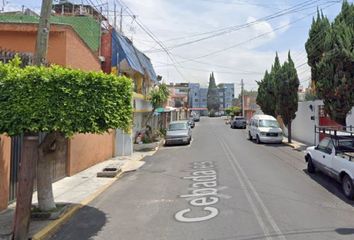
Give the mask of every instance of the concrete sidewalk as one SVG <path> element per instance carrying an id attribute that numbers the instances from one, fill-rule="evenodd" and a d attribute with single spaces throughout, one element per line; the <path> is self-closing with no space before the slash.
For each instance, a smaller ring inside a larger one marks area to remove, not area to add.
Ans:
<path id="1" fill-rule="evenodd" d="M 293 150 L 301 151 L 305 151 L 308 146 L 307 144 L 297 141 L 293 139 L 292 138 L 292 143 L 288 143 L 288 139 L 287 137 L 283 137 L 283 142 L 286 146 L 287 145 L 291 147 L 295 149 Z"/>
<path id="2" fill-rule="evenodd" d="M 31 220 L 30 227 L 30 236 L 32 240 L 45 239 L 51 235 L 77 211 L 82 207 L 86 205 L 103 192 L 118 179 L 125 172 L 136 170 L 144 164 L 141 160 L 147 156 L 153 155 L 156 151 L 150 151 L 148 152 L 134 152 L 133 156 L 125 157 L 116 157 L 100 163 L 89 168 L 73 176 L 64 178 L 58 181 L 53 184 L 53 191 L 56 204 L 57 203 L 70 203 L 71 205 L 69 209 L 60 219 L 54 220 Z M 0 213 L 0 240 L 4 240 L 11 239 L 12 225 L 16 203 L 9 205 L 8 209 Z M 122 165 L 122 172 L 114 178 L 99 178 L 95 175 L 104 168 L 113 164 L 113 165 Z M 33 195 L 32 205 L 37 203 L 37 195 L 36 191 Z"/>

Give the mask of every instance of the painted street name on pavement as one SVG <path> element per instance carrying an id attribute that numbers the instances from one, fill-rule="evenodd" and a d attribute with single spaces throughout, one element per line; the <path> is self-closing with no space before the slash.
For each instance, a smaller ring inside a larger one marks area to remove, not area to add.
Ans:
<path id="1" fill-rule="evenodd" d="M 192 188 L 191 192 L 187 194 L 181 195 L 178 197 L 186 199 L 193 208 L 188 208 L 178 211 L 175 215 L 175 219 L 180 222 L 188 223 L 195 222 L 199 222 L 209 220 L 217 216 L 220 211 L 214 206 L 219 200 L 217 186 L 217 176 L 214 163 L 211 161 L 203 161 L 199 162 L 193 162 L 193 171 L 190 176 L 182 178 L 193 181 Z"/>

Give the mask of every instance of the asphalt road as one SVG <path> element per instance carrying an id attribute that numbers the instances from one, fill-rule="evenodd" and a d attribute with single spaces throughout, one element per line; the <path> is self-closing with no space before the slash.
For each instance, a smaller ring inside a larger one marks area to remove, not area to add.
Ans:
<path id="1" fill-rule="evenodd" d="M 118 181 L 108 190 L 90 204 L 79 211 L 52 239 L 125 239 L 129 240 L 184 239 L 203 239 L 207 240 L 246 239 L 354 239 L 354 202 L 345 200 L 338 184 L 322 174 L 308 175 L 303 158 L 303 153 L 296 151 L 285 145 L 258 145 L 248 140 L 246 130 L 230 129 L 221 118 L 202 118 L 193 131 L 193 141 L 191 146 L 163 147 L 153 156 L 146 159 L 146 164 L 136 172 L 130 173 Z"/>

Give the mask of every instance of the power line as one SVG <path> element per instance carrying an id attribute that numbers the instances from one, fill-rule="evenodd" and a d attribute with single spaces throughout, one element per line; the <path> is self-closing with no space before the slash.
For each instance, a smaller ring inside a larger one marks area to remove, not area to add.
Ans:
<path id="1" fill-rule="evenodd" d="M 306 1 L 289 8 L 264 17 L 258 19 L 248 23 L 234 26 L 220 29 L 220 30 L 213 31 L 194 35 L 195 36 L 201 35 L 212 34 L 211 35 L 197 39 L 174 45 L 169 47 L 169 50 L 188 45 L 220 36 L 233 32 L 238 31 L 251 26 L 280 17 L 285 15 L 290 14 L 309 9 L 314 7 L 313 5 L 317 2 L 322 0 L 309 0 L 311 1 Z M 332 1 L 328 1 L 324 3 L 319 4 L 321 5 L 323 4 L 327 4 L 330 2 L 334 2 Z M 161 50 L 157 50 L 153 52 L 157 52 Z M 337 3 L 340 1 L 333 1 Z"/>
<path id="2" fill-rule="evenodd" d="M 242 27 L 251 23 L 247 23 L 245 24 L 237 25 L 221 28 L 216 30 L 199 33 L 191 34 L 188 35 L 170 39 L 165 41 L 166 42 L 183 39 L 195 37 L 210 34 L 212 34 L 228 30 Z M 260 18 L 252 22 L 268 20 L 266 19 L 281 13 L 297 6 L 299 6 L 299 4 L 298 4 L 290 8 L 284 9 L 282 11 L 276 12 L 272 14 Z M 301 3 L 300 4 L 303 4 L 312 1 L 306 1 Z M 318 1 L 320 0 L 315 0 Z"/>
<path id="3" fill-rule="evenodd" d="M 179 63 L 186 63 L 184 62 L 194 61 L 195 59 L 199 59 L 203 58 L 220 53 L 237 47 L 250 42 L 254 40 L 258 39 L 275 32 L 276 31 L 278 31 L 295 23 L 300 21 L 312 15 L 317 12 L 313 12 L 310 14 L 306 15 L 303 17 L 297 19 L 287 24 L 280 26 L 276 28 L 271 31 L 258 35 L 250 39 L 244 41 L 219 50 L 211 52 L 207 54 L 196 57 L 192 59 L 189 59 Z M 335 5 L 335 2 L 324 7 L 324 9 L 329 7 Z"/>
<path id="4" fill-rule="evenodd" d="M 181 71 L 180 70 L 176 65 L 178 64 L 172 55 L 169 51 L 159 39 L 155 36 L 153 32 L 144 25 L 139 19 L 135 19 L 136 22 L 139 27 L 153 40 L 161 47 L 170 59 L 174 65 L 174 67 L 179 74 L 182 78 L 184 80 L 185 78 Z M 135 15 L 130 9 L 122 0 L 118 0 L 118 1 L 122 7 L 125 7 L 127 11 L 128 11 L 133 15 Z"/>

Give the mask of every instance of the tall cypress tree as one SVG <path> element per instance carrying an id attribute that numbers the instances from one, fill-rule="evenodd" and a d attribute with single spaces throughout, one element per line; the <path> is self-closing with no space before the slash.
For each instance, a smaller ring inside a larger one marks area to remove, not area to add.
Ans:
<path id="1" fill-rule="evenodd" d="M 354 105 L 354 32 L 354 5 L 344 1 L 340 13 L 327 31 L 324 40 L 324 50 L 321 59 L 315 66 L 311 66 L 311 70 L 314 71 L 317 78 L 316 83 L 316 90 L 317 94 L 324 102 L 324 106 L 326 113 L 328 113 L 332 119 L 342 125 L 346 125 L 346 119 L 347 113 L 351 110 Z"/>
<path id="2" fill-rule="evenodd" d="M 276 56 L 274 62 L 274 63 L 271 68 L 271 72 L 266 71 L 264 77 L 258 84 L 259 85 L 257 98 L 256 100 L 257 104 L 262 108 L 263 113 L 276 117 L 277 116 L 276 111 L 276 99 L 275 86 L 277 77 L 280 73 L 281 67 L 279 60 L 278 54 L 276 52 Z"/>
<path id="3" fill-rule="evenodd" d="M 292 139 L 292 121 L 296 116 L 296 112 L 298 108 L 298 93 L 299 81 L 296 69 L 293 60 L 291 59 L 290 50 L 288 53 L 288 60 L 281 67 L 276 76 L 275 93 L 276 91 L 276 113 L 281 116 L 284 123 L 288 129 L 288 142 L 291 143 Z"/>
<path id="4" fill-rule="evenodd" d="M 217 88 L 214 76 L 214 73 L 212 72 L 209 78 L 209 84 L 207 96 L 207 107 L 210 112 L 215 112 L 219 111 L 220 103 L 219 104 L 218 88 Z"/>
<path id="5" fill-rule="evenodd" d="M 257 104 L 261 107 L 262 112 L 268 115 L 276 116 L 275 115 L 275 104 L 273 94 L 273 85 L 271 75 L 266 71 L 264 76 L 262 80 L 259 82 L 257 82 L 259 86 L 258 88 L 258 92 L 256 100 Z"/>
<path id="6" fill-rule="evenodd" d="M 318 72 L 317 68 L 317 64 L 319 63 L 322 58 L 324 51 L 325 51 L 324 40 L 330 27 L 329 19 L 323 15 L 323 13 L 318 10 L 317 12 L 317 16 L 316 20 L 313 18 L 311 27 L 309 33 L 309 38 L 305 44 L 305 48 L 307 53 L 308 59 L 308 64 L 311 68 L 311 78 L 314 87 L 318 79 L 317 72 Z"/>

